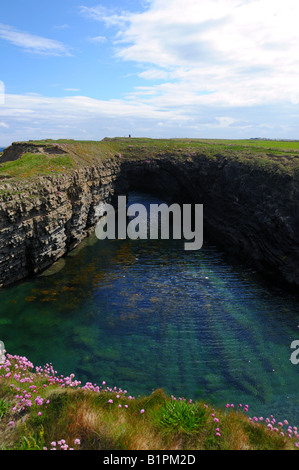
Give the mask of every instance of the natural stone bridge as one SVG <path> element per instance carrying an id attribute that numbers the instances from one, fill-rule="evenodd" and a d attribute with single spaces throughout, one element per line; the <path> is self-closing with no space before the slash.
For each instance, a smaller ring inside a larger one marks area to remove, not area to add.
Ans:
<path id="1" fill-rule="evenodd" d="M 104 159 L 84 160 L 79 153 L 72 154 L 79 164 L 63 172 L 43 175 L 37 174 L 24 180 L 4 176 L 0 181 L 0 286 L 5 286 L 40 272 L 71 250 L 93 231 L 97 221 L 96 208 L 100 202 L 113 203 L 116 196 L 126 194 L 131 190 L 139 190 L 160 196 L 164 199 L 175 202 L 204 204 L 204 238 L 210 239 L 243 262 L 247 262 L 262 272 L 274 275 L 276 279 L 296 288 L 299 284 L 299 177 L 287 172 L 272 172 L 256 164 L 250 164 L 236 155 L 232 158 L 223 153 L 206 155 L 201 149 L 189 155 L 176 151 L 157 151 L 145 157 L 144 152 L 135 152 L 133 158 L 128 150 L 127 154 L 108 153 Z M 62 155 L 69 150 L 65 145 L 51 144 L 46 148 L 31 144 L 15 144 L 6 150 L 0 162 L 18 160 L 25 152 Z"/>

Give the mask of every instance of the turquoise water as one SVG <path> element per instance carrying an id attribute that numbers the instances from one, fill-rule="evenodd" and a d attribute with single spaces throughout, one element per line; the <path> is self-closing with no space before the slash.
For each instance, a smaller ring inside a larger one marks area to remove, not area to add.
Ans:
<path id="1" fill-rule="evenodd" d="M 159 387 L 176 396 L 203 398 L 217 406 L 228 403 L 248 403 L 251 415 L 268 416 L 272 414 L 279 419 L 288 419 L 292 425 L 299 425 L 299 367 L 290 362 L 290 343 L 299 337 L 298 298 L 277 288 L 270 289 L 257 279 L 256 274 L 240 265 L 229 264 L 222 253 L 206 242 L 199 252 L 185 252 L 182 241 L 142 240 L 137 241 L 123 240 L 100 241 L 91 236 L 79 247 L 41 276 L 0 291 L 0 337 L 9 353 L 27 356 L 36 366 L 51 362 L 59 373 L 66 375 L 74 372 L 78 380 L 100 384 L 104 379 L 109 386 L 125 387 L 131 395 L 148 393 Z M 144 201 L 143 196 L 134 194 L 131 201 Z"/>

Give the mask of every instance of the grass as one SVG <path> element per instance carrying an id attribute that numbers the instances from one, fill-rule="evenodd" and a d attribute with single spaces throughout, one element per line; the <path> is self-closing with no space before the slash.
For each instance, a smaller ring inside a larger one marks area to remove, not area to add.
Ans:
<path id="1" fill-rule="evenodd" d="M 205 409 L 201 404 L 197 403 L 194 405 L 190 406 L 190 403 L 182 400 L 173 400 L 171 401 L 165 401 L 159 410 L 156 419 L 157 423 L 162 430 L 170 432 L 176 432 L 186 434 L 191 434 L 196 433 L 202 429 L 207 423 L 207 415 Z"/>
<path id="2" fill-rule="evenodd" d="M 59 173 L 72 168 L 75 166 L 73 160 L 68 156 L 60 156 L 52 157 L 41 154 L 29 153 L 25 153 L 19 160 L 3 163 L 0 168 L 0 176 L 4 175 L 8 177 L 25 178 L 29 178 L 34 175 L 48 175 L 54 173 Z"/>
<path id="3" fill-rule="evenodd" d="M 81 141 L 62 139 L 56 141 L 49 139 L 37 141 L 21 142 L 28 146 L 28 153 L 24 153 L 20 159 L 13 162 L 0 163 L 0 178 L 30 178 L 36 175 L 47 175 L 51 173 L 60 173 L 68 169 L 72 170 L 77 168 L 100 164 L 108 158 L 114 157 L 123 160 L 143 160 L 159 158 L 174 158 L 182 160 L 196 160 L 204 157 L 215 161 L 220 160 L 235 161 L 239 163 L 259 168 L 272 173 L 282 173 L 298 177 L 299 173 L 299 142 L 274 141 L 262 140 L 217 140 L 195 139 L 160 139 L 138 138 L 106 138 L 101 141 Z M 56 148 L 65 154 L 55 155 Z M 36 152 L 32 153 L 32 147 L 36 147 Z"/>
<path id="4" fill-rule="evenodd" d="M 125 389 L 107 387 L 105 383 L 100 386 L 88 383 L 83 386 L 71 376 L 67 378 L 57 374 L 51 364 L 36 368 L 24 357 L 6 355 L 4 364 L 0 368 L 0 449 L 5 450 L 41 450 L 54 448 L 58 450 L 157 450 L 286 450 L 297 449 L 299 437 L 297 430 L 283 423 L 276 425 L 273 419 L 268 425 L 257 418 L 250 418 L 246 407 L 228 407 L 224 409 L 216 409 L 202 401 L 193 401 L 167 395 L 160 389 L 145 397 L 130 397 Z"/>
<path id="5" fill-rule="evenodd" d="M 0 422 L 3 417 L 4 417 L 8 410 L 10 405 L 9 404 L 6 400 L 0 399 Z"/>

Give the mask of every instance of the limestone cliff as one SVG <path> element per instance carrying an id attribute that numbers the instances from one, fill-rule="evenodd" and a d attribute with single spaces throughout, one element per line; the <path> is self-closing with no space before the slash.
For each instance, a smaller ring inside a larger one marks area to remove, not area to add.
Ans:
<path id="1" fill-rule="evenodd" d="M 296 173 L 280 172 L 271 172 L 259 165 L 251 164 L 238 158 L 230 158 L 223 154 L 207 155 L 201 151 L 185 154 L 181 152 L 153 152 L 149 157 L 130 148 L 126 154 L 108 153 L 104 159 L 88 158 L 85 163 L 58 174 L 39 175 L 23 180 L 6 177 L 0 183 L 0 286 L 5 286 L 40 272 L 80 243 L 93 229 L 97 221 L 95 209 L 100 202 L 113 202 L 115 196 L 126 194 L 131 188 L 162 195 L 173 202 L 195 202 L 204 204 L 204 237 L 211 237 L 227 251 L 250 263 L 263 272 L 269 272 L 294 287 L 299 286 L 299 179 Z M 4 161 L 16 161 L 28 148 L 29 144 L 16 144 L 4 152 Z M 66 153 L 66 147 L 60 146 L 54 151 L 58 154 Z M 39 147 L 39 152 L 46 151 Z"/>
<path id="2" fill-rule="evenodd" d="M 0 287 L 5 286 L 40 272 L 78 245 L 89 233 L 97 222 L 95 215 L 95 207 L 102 201 L 110 201 L 113 190 L 113 180 L 119 172 L 118 162 L 108 160 L 98 167 L 92 166 L 85 169 L 81 168 L 58 175 L 37 177 L 32 181 L 18 183 L 7 180 L 0 185 L 1 196 L 0 209 Z"/>

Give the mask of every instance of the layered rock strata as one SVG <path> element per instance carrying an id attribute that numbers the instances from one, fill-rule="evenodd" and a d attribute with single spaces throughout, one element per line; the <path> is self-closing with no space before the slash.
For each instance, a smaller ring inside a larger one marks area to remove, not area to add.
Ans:
<path id="1" fill-rule="evenodd" d="M 265 273 L 270 273 L 295 288 L 299 286 L 299 178 L 285 174 L 269 174 L 261 168 L 219 155 L 213 158 L 200 154 L 184 158 L 165 153 L 154 155 L 152 159 L 146 160 L 142 157 L 133 159 L 113 157 L 101 162 L 58 175 L 39 177 L 25 183 L 17 183 L 7 180 L 0 182 L 0 287 L 5 286 L 40 272 L 78 245 L 94 228 L 98 220 L 95 207 L 101 202 L 114 202 L 117 195 L 127 194 L 131 190 L 140 190 L 159 195 L 172 202 L 199 203 L 204 205 L 204 237 L 211 237 L 226 250 Z M 14 149 L 14 155 L 22 153 L 25 149 Z"/>

